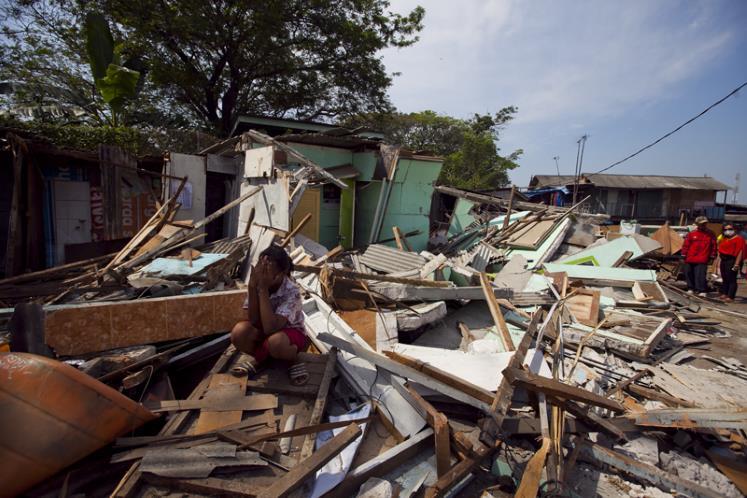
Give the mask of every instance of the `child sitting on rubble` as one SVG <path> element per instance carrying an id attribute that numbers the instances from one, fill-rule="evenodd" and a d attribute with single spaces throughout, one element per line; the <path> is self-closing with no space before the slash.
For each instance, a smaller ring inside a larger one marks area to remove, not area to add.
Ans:
<path id="1" fill-rule="evenodd" d="M 257 369 L 268 357 L 293 363 L 296 361 L 298 352 L 305 350 L 309 344 L 304 329 L 304 321 L 300 289 L 289 277 L 294 266 L 290 257 L 282 247 L 272 245 L 261 253 L 256 267 L 251 268 L 246 300 L 244 306 L 248 313 L 247 319 L 236 323 L 231 332 L 231 342 L 242 353 L 232 370 L 233 374 L 239 376 L 256 373 Z M 309 379 L 304 364 L 296 364 L 289 369 L 289 375 L 292 383 L 298 385 L 305 383 Z"/>

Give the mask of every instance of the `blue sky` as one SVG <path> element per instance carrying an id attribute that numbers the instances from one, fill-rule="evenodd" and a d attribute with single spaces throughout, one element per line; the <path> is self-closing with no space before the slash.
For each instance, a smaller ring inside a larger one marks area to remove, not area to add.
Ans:
<path id="1" fill-rule="evenodd" d="M 511 104 L 520 108 L 517 117 L 506 129 L 499 144 L 503 152 L 525 149 L 518 169 L 510 173 L 513 183 L 526 187 L 532 174 L 555 174 L 554 156 L 559 156 L 561 174 L 573 174 L 577 139 L 586 132 L 589 136 L 584 159 L 584 171 L 595 172 L 637 150 L 690 118 L 747 80 L 747 0 L 704 0 L 700 2 L 673 0 L 580 1 L 462 0 L 392 0 L 391 10 L 402 13 L 420 4 L 426 9 L 425 27 L 416 46 L 382 52 L 388 71 L 402 73 L 395 78 L 390 93 L 393 103 L 403 112 L 430 110 L 465 118 L 476 112 L 492 112 Z M 737 172 L 742 172 L 739 201 L 747 204 L 747 88 L 664 142 L 609 171 L 617 174 L 710 175 L 732 186 Z"/>

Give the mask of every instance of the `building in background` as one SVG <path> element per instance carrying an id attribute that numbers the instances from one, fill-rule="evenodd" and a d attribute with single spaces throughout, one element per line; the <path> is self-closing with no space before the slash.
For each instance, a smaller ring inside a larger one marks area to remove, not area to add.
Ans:
<path id="1" fill-rule="evenodd" d="M 717 206 L 717 201 L 723 201 L 729 186 L 711 177 L 702 177 L 642 175 L 590 174 L 583 173 L 579 179 L 576 198 L 580 201 L 589 195 L 583 210 L 587 212 L 608 214 L 613 221 L 628 220 L 634 219 L 643 223 L 660 223 L 667 221 L 674 224 L 691 222 L 697 215 L 705 215 L 715 220 L 723 220 L 723 208 Z M 557 206 L 568 206 L 572 204 L 575 179 L 572 175 L 536 175 L 531 178 L 528 190 L 523 193 L 534 202 L 540 202 Z"/>

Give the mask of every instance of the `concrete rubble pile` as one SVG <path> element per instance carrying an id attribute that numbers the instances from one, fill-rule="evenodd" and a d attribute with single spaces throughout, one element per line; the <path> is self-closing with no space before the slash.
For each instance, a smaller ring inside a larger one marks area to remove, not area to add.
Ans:
<path id="1" fill-rule="evenodd" d="M 736 497 L 747 493 L 747 366 L 728 351 L 747 314 L 709 299 L 686 294 L 677 280 L 681 236 L 667 224 L 646 235 L 610 228 L 605 215 L 581 212 L 583 201 L 567 209 L 439 187 L 438 192 L 471 201 L 470 224 L 433 237 L 427 251 L 412 251 L 399 227 L 391 227 L 393 242 L 370 244 L 362 250 L 325 247 L 299 233 L 304 221 L 292 228 L 288 222 L 306 185 L 338 181 L 296 150 L 253 131 L 254 143 L 281 149 L 301 167 L 292 170 L 274 166 L 248 179 L 235 200 L 201 221 L 173 222 L 179 192 L 165 200 L 150 222 L 118 254 L 0 281 L 10 307 L 4 311 L 14 352 L 0 356 L 3 427 L 24 423 L 9 400 L 33 389 L 18 382 L 19 372 L 52 369 L 69 383 L 60 387 L 66 399 L 29 394 L 30 402 L 59 414 L 38 424 L 57 424 L 29 439 L 3 436 L 0 483 L 15 482 L 1 494 L 39 496 L 105 491 L 113 496 L 149 496 L 173 493 L 242 496 L 645 496 Z M 299 355 L 310 373 L 307 384 L 289 384 L 283 365 L 268 364 L 255 375 L 236 377 L 229 372 L 238 355 L 226 332 L 240 319 L 250 265 L 273 243 L 287 250 L 294 262 L 294 280 L 303 289 L 305 326 L 313 347 Z M 202 227 L 234 209 L 239 209 L 239 237 L 198 246 Z M 111 424 L 83 436 L 77 412 L 68 405 L 105 414 Z M 61 442 L 69 448 L 63 459 L 58 453 Z M 22 431 L 36 431 L 29 419 Z M 13 288 L 25 290 L 12 299 Z"/>

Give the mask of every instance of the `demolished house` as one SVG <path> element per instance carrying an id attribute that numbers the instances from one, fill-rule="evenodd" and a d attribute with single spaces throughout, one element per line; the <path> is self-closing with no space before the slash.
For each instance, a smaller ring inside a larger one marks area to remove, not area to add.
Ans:
<path id="1" fill-rule="evenodd" d="M 84 494 L 126 497 L 177 494 L 244 496 L 618 496 L 739 496 L 747 491 L 745 456 L 747 369 L 729 339 L 743 329 L 744 310 L 685 293 L 677 283 L 680 235 L 665 223 L 648 236 L 611 230 L 607 214 L 581 213 L 578 206 L 535 205 L 518 196 L 469 192 L 435 184 L 442 160 L 341 131 L 317 130 L 274 136 L 250 129 L 197 155 L 169 154 L 163 171 L 161 196 L 152 217 L 113 255 L 0 279 L 12 352 L 0 354 L 1 494 L 36 496 Z M 294 279 L 304 294 L 305 331 L 313 345 L 298 357 L 309 372 L 305 384 L 291 383 L 283 365 L 268 362 L 256 374 L 237 376 L 229 373 L 238 356 L 226 333 L 242 318 L 248 268 L 272 244 L 284 248 L 295 262 Z M 205 209 L 208 172 L 222 174 L 224 202 L 218 209 Z M 434 191 L 439 199 L 439 220 L 429 219 Z"/>

